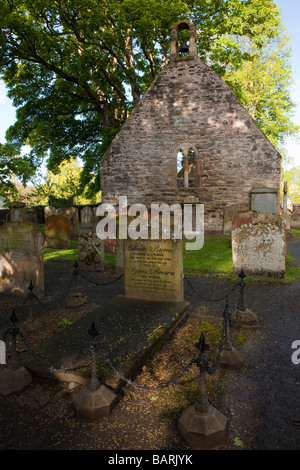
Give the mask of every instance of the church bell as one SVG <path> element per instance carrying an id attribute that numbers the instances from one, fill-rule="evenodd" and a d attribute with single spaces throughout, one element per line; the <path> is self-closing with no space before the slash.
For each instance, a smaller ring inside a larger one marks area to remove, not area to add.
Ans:
<path id="1" fill-rule="evenodd" d="M 182 44 L 179 50 L 179 52 L 184 53 L 189 52 L 189 46 L 188 48 L 187 44 L 185 40 L 183 40 Z"/>

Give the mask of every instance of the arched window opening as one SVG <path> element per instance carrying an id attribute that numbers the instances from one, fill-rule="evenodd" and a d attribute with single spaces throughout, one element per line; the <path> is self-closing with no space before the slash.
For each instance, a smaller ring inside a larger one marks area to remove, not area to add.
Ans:
<path id="1" fill-rule="evenodd" d="M 192 149 L 190 149 L 188 153 L 187 159 L 188 161 L 188 187 L 195 187 L 195 164 L 196 166 L 195 151 Z"/>
<path id="2" fill-rule="evenodd" d="M 196 29 L 194 24 L 186 20 L 182 20 L 177 23 L 171 27 L 171 41 L 170 60 L 171 62 L 184 59 L 197 57 L 196 33 Z"/>
<path id="3" fill-rule="evenodd" d="M 199 163 L 197 157 L 197 149 L 190 144 L 185 143 L 181 147 L 177 152 L 177 185 L 178 189 L 185 188 L 194 188 L 196 185 L 195 180 L 196 182 L 197 167 L 198 169 Z"/>
<path id="4" fill-rule="evenodd" d="M 177 184 L 178 188 L 183 188 L 184 186 L 184 162 L 185 158 L 184 154 L 180 149 L 177 154 Z"/>
<path id="5" fill-rule="evenodd" d="M 178 57 L 188 57 L 189 55 L 189 40 L 190 34 L 189 29 L 182 29 L 182 30 L 178 32 Z"/>

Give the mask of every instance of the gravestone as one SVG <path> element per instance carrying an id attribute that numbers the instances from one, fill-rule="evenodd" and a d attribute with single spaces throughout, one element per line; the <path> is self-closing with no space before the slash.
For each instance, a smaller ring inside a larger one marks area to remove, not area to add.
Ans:
<path id="1" fill-rule="evenodd" d="M 223 234 L 226 235 L 231 235 L 232 229 L 232 220 L 235 214 L 240 212 L 243 211 L 248 211 L 249 209 L 249 203 L 248 205 L 244 204 L 232 204 L 224 208 L 224 217 Z"/>
<path id="2" fill-rule="evenodd" d="M 25 222 L 26 218 L 25 207 L 25 203 L 19 202 L 16 201 L 10 205 L 10 222 Z"/>
<path id="3" fill-rule="evenodd" d="M 243 269 L 247 276 L 262 278 L 285 278 L 286 236 L 286 219 L 278 214 L 259 214 L 256 212 L 250 211 L 236 215 L 233 220 L 232 242 L 233 264 L 233 271 L 236 276 Z"/>
<path id="4" fill-rule="evenodd" d="M 125 296 L 129 298 L 158 301 L 167 301 L 178 302 L 183 301 L 184 296 L 183 287 L 183 257 L 181 240 L 175 240 L 171 239 L 167 240 L 159 239 L 161 240 L 125 240 L 124 245 L 124 270 Z"/>
<path id="5" fill-rule="evenodd" d="M 300 204 L 293 204 L 293 208 L 292 217 L 290 228 L 292 229 L 296 229 L 300 230 Z"/>
<path id="6" fill-rule="evenodd" d="M 277 189 L 271 188 L 267 188 L 263 187 L 261 188 L 254 189 L 250 191 L 251 197 L 251 210 L 256 211 L 262 213 L 277 213 L 276 207 L 277 193 Z"/>
<path id="7" fill-rule="evenodd" d="M 80 233 L 78 239 L 78 258 L 81 263 L 88 267 L 92 270 L 97 271 L 104 271 L 104 242 L 99 239 L 96 233 L 90 233 Z"/>
<path id="8" fill-rule="evenodd" d="M 44 276 L 43 253 L 43 234 L 41 228 L 30 222 L 8 222 L 0 227 L 0 292 L 8 292 L 19 295 L 27 295 L 30 282 L 31 280 L 35 289 L 35 293 L 38 297 L 42 297 L 44 293 Z"/>
<path id="9" fill-rule="evenodd" d="M 70 245 L 71 231 L 71 221 L 68 217 L 57 215 L 51 215 L 45 219 L 45 234 L 46 238 L 44 246 L 48 248 L 69 249 Z"/>
<path id="10" fill-rule="evenodd" d="M 80 213 L 81 223 L 81 228 L 88 228 L 92 229 L 93 228 L 94 218 L 94 214 L 93 210 L 90 206 L 86 206 L 82 208 Z"/>
<path id="11" fill-rule="evenodd" d="M 48 206 L 44 208 L 44 210 L 45 219 L 50 216 L 53 215 L 59 215 L 64 216 L 70 218 L 71 222 L 71 235 L 70 235 L 72 240 L 77 240 L 79 231 L 79 222 L 78 209 L 74 207 L 56 208 L 51 206 Z"/>
<path id="12" fill-rule="evenodd" d="M 36 212 L 34 208 L 26 207 L 25 210 L 25 220 L 31 222 L 35 224 L 37 224 L 37 216 Z"/>

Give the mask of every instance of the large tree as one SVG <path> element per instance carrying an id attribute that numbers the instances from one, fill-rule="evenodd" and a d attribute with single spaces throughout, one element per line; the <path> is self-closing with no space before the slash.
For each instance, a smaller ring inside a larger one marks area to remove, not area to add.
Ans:
<path id="1" fill-rule="evenodd" d="M 293 114 L 295 106 L 290 95 L 290 86 L 292 83 L 292 76 L 290 60 L 290 53 L 291 51 L 289 43 L 290 39 L 283 28 L 279 27 L 277 36 L 272 38 L 263 38 L 263 47 L 258 47 L 252 39 L 246 38 L 237 38 L 237 43 L 241 51 L 249 52 L 250 60 L 244 62 L 243 67 L 234 71 L 228 70 L 226 74 L 229 84 L 236 93 L 242 103 L 265 134 L 276 147 L 283 143 L 286 137 L 296 136 L 300 128 L 293 123 Z"/>
<path id="2" fill-rule="evenodd" d="M 247 37 L 259 48 L 262 44 L 262 38 L 276 37 L 281 18 L 273 0 L 6 0 L 0 0 L 0 71 L 16 110 L 17 121 L 7 132 L 7 140 L 17 148 L 29 143 L 31 150 L 28 158 L 32 166 L 38 165 L 42 157 L 48 159 L 48 167 L 54 171 L 63 160 L 67 160 L 74 155 L 81 157 L 84 163 L 82 182 L 84 186 L 99 170 L 99 161 L 130 112 L 153 81 L 169 58 L 170 26 L 180 19 L 190 19 L 197 26 L 199 56 L 211 66 L 219 75 L 224 76 L 228 67 L 236 71 L 249 56 L 249 51 L 243 51 L 236 42 L 235 37 Z M 94 178 L 95 192 L 98 188 L 99 177 Z"/>

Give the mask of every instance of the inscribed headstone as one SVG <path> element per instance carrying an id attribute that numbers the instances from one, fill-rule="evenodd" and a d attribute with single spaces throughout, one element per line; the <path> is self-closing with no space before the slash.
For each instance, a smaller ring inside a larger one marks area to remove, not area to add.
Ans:
<path id="1" fill-rule="evenodd" d="M 57 215 L 51 215 L 45 219 L 45 232 L 46 238 L 44 246 L 48 248 L 68 249 L 70 247 L 71 229 L 71 221 L 68 217 Z"/>
<path id="2" fill-rule="evenodd" d="M 262 213 L 277 213 L 276 206 L 276 200 L 277 190 L 272 188 L 258 188 L 254 189 L 250 192 L 251 194 L 251 210 L 256 211 Z"/>
<path id="3" fill-rule="evenodd" d="M 44 275 L 43 252 L 43 234 L 41 229 L 36 225 L 30 222 L 8 222 L 0 226 L 0 292 L 10 292 L 14 294 L 24 295 L 28 293 L 28 288 L 31 280 L 34 286 L 34 291 L 37 296 L 42 296 L 44 292 Z"/>
<path id="4" fill-rule="evenodd" d="M 134 298 L 156 301 L 182 301 L 184 296 L 183 287 L 183 257 L 181 240 L 124 240 L 124 273 L 125 297 Z"/>

